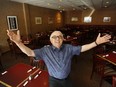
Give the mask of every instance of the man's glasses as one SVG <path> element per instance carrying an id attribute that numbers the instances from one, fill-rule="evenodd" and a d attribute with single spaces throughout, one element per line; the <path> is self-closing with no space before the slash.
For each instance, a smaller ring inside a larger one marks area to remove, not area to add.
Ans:
<path id="1" fill-rule="evenodd" d="M 53 39 L 58 39 L 56 38 L 61 39 L 64 37 L 60 35 L 58 36 L 52 36 Z"/>

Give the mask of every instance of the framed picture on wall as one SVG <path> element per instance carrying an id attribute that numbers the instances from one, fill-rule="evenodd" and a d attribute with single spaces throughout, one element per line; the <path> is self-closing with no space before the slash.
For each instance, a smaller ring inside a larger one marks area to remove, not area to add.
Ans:
<path id="1" fill-rule="evenodd" d="M 9 30 L 17 30 L 18 29 L 17 16 L 7 16 L 7 19 Z"/>
<path id="2" fill-rule="evenodd" d="M 52 17 L 48 17 L 48 24 L 53 24 L 53 18 Z"/>
<path id="3" fill-rule="evenodd" d="M 42 24 L 42 18 L 40 17 L 35 17 L 35 24 Z"/>
<path id="4" fill-rule="evenodd" d="M 111 21 L 111 17 L 104 17 L 103 20 L 103 22 L 110 22 Z"/>
<path id="5" fill-rule="evenodd" d="M 78 21 L 78 17 L 73 17 L 72 16 L 71 21 L 74 22 Z"/>
<path id="6" fill-rule="evenodd" d="M 92 17 L 84 17 L 84 22 L 87 23 L 91 23 L 92 21 Z"/>

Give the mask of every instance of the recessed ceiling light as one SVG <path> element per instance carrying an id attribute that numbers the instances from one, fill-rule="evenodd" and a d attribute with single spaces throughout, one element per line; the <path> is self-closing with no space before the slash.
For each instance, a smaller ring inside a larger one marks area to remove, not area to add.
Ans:
<path id="1" fill-rule="evenodd" d="M 104 6 L 106 8 L 109 6 Z"/>
<path id="2" fill-rule="evenodd" d="M 62 13 L 61 9 L 60 12 Z"/>
<path id="3" fill-rule="evenodd" d="M 46 4 L 49 5 L 50 5 L 50 3 Z"/>
<path id="4" fill-rule="evenodd" d="M 65 11 L 65 9 L 62 10 Z"/>
<path id="5" fill-rule="evenodd" d="M 88 8 L 85 7 L 82 9 L 86 10 Z"/>
<path id="6" fill-rule="evenodd" d="M 59 0 L 61 2 L 64 0 Z"/>
<path id="7" fill-rule="evenodd" d="M 61 8 L 61 6 L 58 6 L 58 8 Z"/>
<path id="8" fill-rule="evenodd" d="M 110 2 L 107 1 L 106 3 L 108 4 Z"/>
<path id="9" fill-rule="evenodd" d="M 75 10 L 75 8 L 72 9 Z"/>

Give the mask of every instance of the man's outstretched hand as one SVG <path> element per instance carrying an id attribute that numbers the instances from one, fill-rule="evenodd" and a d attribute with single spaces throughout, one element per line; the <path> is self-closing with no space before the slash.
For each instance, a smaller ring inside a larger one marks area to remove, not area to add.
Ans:
<path id="1" fill-rule="evenodd" d="M 17 44 L 21 42 L 20 35 L 20 31 L 18 29 L 16 35 L 13 31 L 7 30 L 7 35 L 9 36 L 10 40 Z"/>
<path id="2" fill-rule="evenodd" d="M 96 42 L 98 45 L 104 43 L 109 42 L 111 38 L 111 35 L 107 34 L 103 36 L 101 36 L 100 32 L 97 37 Z"/>

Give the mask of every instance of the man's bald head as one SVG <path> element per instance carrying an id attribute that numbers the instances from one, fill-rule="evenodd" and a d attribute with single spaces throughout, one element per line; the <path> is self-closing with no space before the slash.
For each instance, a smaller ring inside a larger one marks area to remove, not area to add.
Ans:
<path id="1" fill-rule="evenodd" d="M 64 40 L 63 35 L 60 31 L 54 31 L 50 36 L 50 40 L 53 46 L 54 46 L 58 48 L 60 48 L 63 42 L 63 38 Z"/>
<path id="2" fill-rule="evenodd" d="M 63 37 L 63 33 L 62 35 L 61 31 L 56 31 L 52 32 L 50 36 L 50 40 L 51 40 L 53 36 L 59 36 L 59 35 Z"/>

